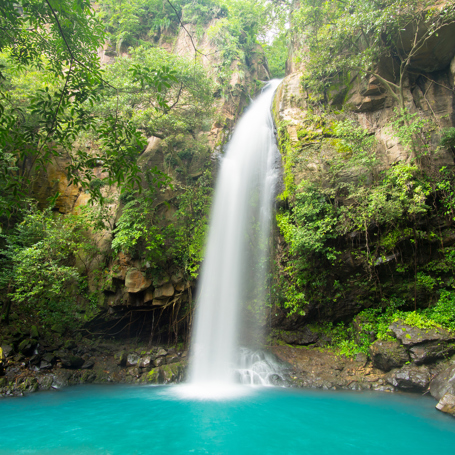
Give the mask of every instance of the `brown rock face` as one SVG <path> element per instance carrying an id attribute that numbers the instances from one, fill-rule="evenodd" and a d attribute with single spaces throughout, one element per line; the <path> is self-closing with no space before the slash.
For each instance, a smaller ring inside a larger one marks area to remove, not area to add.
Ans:
<path id="1" fill-rule="evenodd" d="M 161 299 L 165 299 L 174 295 L 174 288 L 172 284 L 171 283 L 167 283 L 162 286 L 157 288 L 156 288 L 153 295 L 154 299 L 161 300 Z"/>
<path id="2" fill-rule="evenodd" d="M 134 269 L 129 269 L 126 275 L 125 280 L 125 287 L 129 293 L 136 293 L 144 290 L 148 288 L 151 284 L 151 280 L 147 279 L 140 270 Z"/>

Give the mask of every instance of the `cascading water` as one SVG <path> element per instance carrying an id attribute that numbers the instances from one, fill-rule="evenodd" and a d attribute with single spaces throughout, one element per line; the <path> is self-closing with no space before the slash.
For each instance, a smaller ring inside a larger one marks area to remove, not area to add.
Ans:
<path id="1" fill-rule="evenodd" d="M 274 126 L 271 114 L 271 105 L 274 93 L 280 81 L 274 79 L 264 89 L 262 93 L 251 105 L 238 123 L 222 160 L 215 192 L 208 240 L 197 300 L 198 304 L 192 342 L 189 377 L 190 383 L 207 386 L 224 386 L 239 382 L 258 383 L 259 371 L 253 372 L 251 360 L 245 360 L 245 350 L 239 353 L 240 317 L 242 304 L 253 304 L 257 308 L 263 307 L 266 296 L 265 288 L 273 201 L 279 169 L 280 158 L 274 135 Z M 260 358 L 262 369 L 266 368 L 264 358 Z M 246 331 L 252 331 L 254 327 L 247 327 Z M 249 376 L 244 372 L 250 370 Z"/>

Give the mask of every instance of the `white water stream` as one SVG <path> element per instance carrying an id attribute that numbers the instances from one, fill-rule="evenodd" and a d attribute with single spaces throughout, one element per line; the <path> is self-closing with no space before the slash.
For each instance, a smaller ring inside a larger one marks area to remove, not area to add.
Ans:
<path id="1" fill-rule="evenodd" d="M 252 305 L 260 311 L 266 299 L 266 274 L 268 270 L 269 242 L 275 190 L 279 169 L 280 158 L 275 139 L 271 108 L 274 92 L 281 81 L 273 80 L 264 89 L 260 96 L 253 102 L 237 124 L 222 161 L 215 190 L 206 254 L 201 273 L 191 351 L 189 378 L 191 384 L 206 387 L 225 387 L 239 382 L 256 383 L 267 380 L 270 371 L 260 374 L 270 365 L 263 356 L 256 357 L 261 366 L 254 366 L 255 352 L 242 349 L 238 346 L 243 314 L 241 309 L 246 305 Z M 255 327 L 242 327 L 247 331 L 253 331 Z"/>

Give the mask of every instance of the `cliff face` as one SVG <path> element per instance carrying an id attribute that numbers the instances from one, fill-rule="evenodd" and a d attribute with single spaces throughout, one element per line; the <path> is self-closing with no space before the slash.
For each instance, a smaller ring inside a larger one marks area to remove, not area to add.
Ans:
<path id="1" fill-rule="evenodd" d="M 419 273 L 431 275 L 428 265 L 444 260 L 440 248 L 451 247 L 453 240 L 453 224 L 440 211 L 443 197 L 436 183 L 430 190 L 430 183 L 421 199 L 422 214 L 401 208 L 399 214 L 383 216 L 394 199 L 384 182 L 408 166 L 415 178 L 408 178 L 402 198 L 416 198 L 417 181 L 437 181 L 442 172 L 450 173 L 454 163 L 454 149 L 441 139 L 455 124 L 455 45 L 455 23 L 443 27 L 414 52 L 408 70 L 401 80 L 397 79 L 400 67 L 396 58 L 384 56 L 376 62 L 375 76 L 353 71 L 341 74 L 325 93 L 322 101 L 306 86 L 304 80 L 307 73 L 305 30 L 293 30 L 286 77 L 277 92 L 273 109 L 283 158 L 285 188 L 277 220 L 281 230 L 276 243 L 276 262 L 277 310 L 272 312 L 276 327 L 296 328 L 311 321 L 347 321 L 364 308 L 381 306 L 397 297 L 411 307 L 425 307 L 435 302 L 437 287 L 430 289 L 418 283 Z M 402 53 L 408 52 L 414 37 L 425 31 L 425 22 L 421 21 L 419 32 L 411 28 L 401 32 Z M 383 82 L 382 78 L 402 87 L 403 110 L 410 120 L 396 117 L 401 104 Z M 384 185 L 384 202 L 376 204 L 372 195 L 379 185 Z M 352 145 L 358 139 L 364 154 L 355 159 L 356 150 Z M 392 246 L 386 245 L 386 238 L 396 235 Z M 285 317 L 289 310 L 293 308 L 293 317 Z M 302 216 L 303 207 L 312 214 Z M 406 127 L 414 130 L 406 136 Z M 363 164 L 370 158 L 375 164 Z M 446 284 L 448 276 L 440 278 Z"/>
<path id="2" fill-rule="evenodd" d="M 187 65 L 199 63 L 215 83 L 216 91 L 212 95 L 212 108 L 210 112 L 191 112 L 199 125 L 171 140 L 165 133 L 148 137 L 148 145 L 137 160 L 142 172 L 144 189 L 148 188 L 145 176 L 148 170 L 158 173 L 162 172 L 170 176 L 165 189 L 156 192 L 150 208 L 161 231 L 166 255 L 175 248 L 175 239 L 167 237 L 166 230 L 178 221 L 179 199 L 187 197 L 192 212 L 190 192 L 202 186 L 201 179 L 207 179 L 205 171 L 216 172 L 217 156 L 228 139 L 236 122 L 252 96 L 269 76 L 265 56 L 260 45 L 246 51 L 244 60 L 233 59 L 228 68 L 209 30 L 216 26 L 218 19 L 214 18 L 201 29 L 190 23 L 175 30 L 170 29 L 157 35 L 150 31 L 150 40 L 158 47 L 185 60 Z M 163 327 L 167 335 L 171 330 L 168 326 L 169 312 L 176 321 L 180 313 L 185 313 L 184 323 L 191 319 L 191 307 L 194 279 L 183 264 L 177 264 L 171 260 L 165 260 L 155 271 L 146 256 L 146 248 L 133 254 L 121 253 L 112 257 L 111 246 L 115 228 L 123 212 L 126 201 L 116 187 L 103 187 L 102 193 L 106 200 L 103 209 L 111 221 L 109 227 L 94 236 L 101 254 L 89 273 L 90 291 L 99 295 L 98 306 L 107 310 L 110 320 L 122 320 L 125 314 L 139 310 L 151 320 L 144 323 L 141 317 L 143 333 L 162 330 L 153 326 L 151 314 L 156 310 L 164 314 L 158 325 Z M 69 163 L 69 158 L 57 160 L 36 176 L 34 192 L 42 207 L 46 206 L 48 198 L 59 192 L 54 208 L 64 215 L 76 212 L 89 203 L 89 196 L 78 185 L 68 185 L 68 180 L 64 170 Z M 120 44 L 115 48 L 109 43 L 98 53 L 105 67 L 114 64 L 119 57 L 129 58 L 129 50 Z M 116 332 L 129 322 L 126 318 L 113 332 Z M 185 109 L 193 109 L 191 104 L 180 108 L 185 116 Z M 105 324 L 103 319 L 94 322 Z M 204 182 L 205 188 L 212 183 Z M 95 174 L 102 172 L 95 168 Z"/>

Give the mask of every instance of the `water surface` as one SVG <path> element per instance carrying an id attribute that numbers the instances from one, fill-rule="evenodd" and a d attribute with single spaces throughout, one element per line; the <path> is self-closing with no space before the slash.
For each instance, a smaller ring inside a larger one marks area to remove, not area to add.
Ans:
<path id="1" fill-rule="evenodd" d="M 36 393 L 23 398 L 0 399 L 0 454 L 185 454 L 382 454 L 455 454 L 455 419 L 440 413 L 434 409 L 435 401 L 429 397 L 383 394 L 311 391 L 267 388 L 247 389 L 251 392 L 230 400 L 198 400 L 181 398 L 178 387 L 124 386 L 83 386 L 68 388 L 58 391 Z"/>

